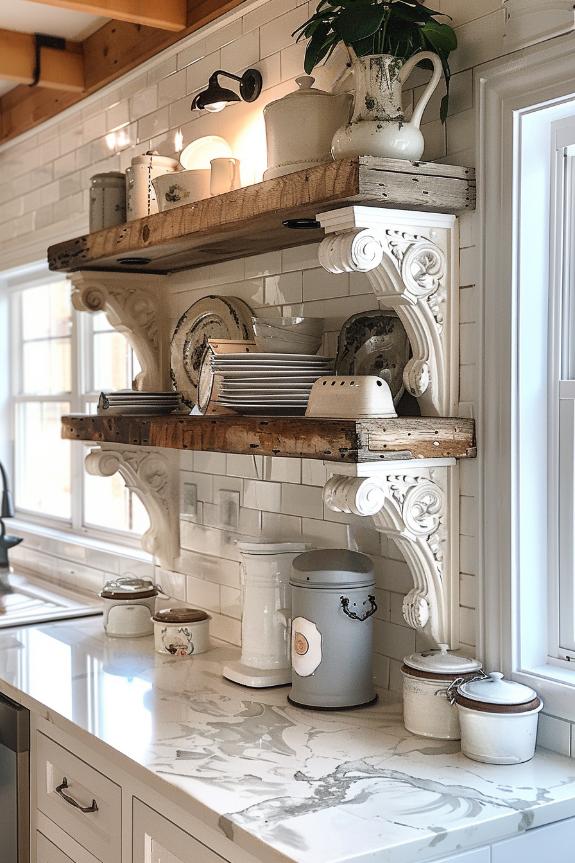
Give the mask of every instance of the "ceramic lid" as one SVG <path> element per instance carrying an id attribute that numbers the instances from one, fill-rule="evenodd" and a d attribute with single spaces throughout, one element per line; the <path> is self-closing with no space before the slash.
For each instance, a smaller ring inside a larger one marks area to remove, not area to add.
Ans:
<path id="1" fill-rule="evenodd" d="M 201 610 L 188 607 L 181 606 L 158 610 L 153 617 L 153 620 L 162 623 L 174 623 L 178 624 L 195 623 L 211 619 L 209 614 Z"/>
<path id="2" fill-rule="evenodd" d="M 100 594 L 101 597 L 106 599 L 127 600 L 142 599 L 157 596 L 159 591 L 156 587 L 149 579 L 133 577 L 120 577 L 106 582 Z"/>
<path id="3" fill-rule="evenodd" d="M 450 653 L 447 644 L 438 644 L 438 650 L 431 650 L 412 654 L 404 658 L 404 664 L 409 668 L 435 675 L 464 675 L 481 670 L 481 664 L 478 660 Z"/>
<path id="4" fill-rule="evenodd" d="M 263 109 L 264 115 L 270 108 L 296 99 L 314 97 L 326 97 L 333 98 L 332 94 L 322 90 L 313 87 L 315 77 L 304 75 L 295 79 L 298 89 L 287 94 L 281 98 L 267 104 Z"/>
<path id="5" fill-rule="evenodd" d="M 374 585 L 374 570 L 372 561 L 367 555 L 345 549 L 318 549 L 304 552 L 296 557 L 293 562 L 290 583 L 295 586 L 303 586 L 319 589 L 325 588 L 350 589 L 365 587 L 370 587 Z"/>
<path id="6" fill-rule="evenodd" d="M 491 672 L 487 677 L 477 680 L 473 680 L 458 686 L 458 694 L 471 701 L 481 702 L 485 704 L 504 705 L 521 705 L 538 698 L 537 693 L 529 687 L 513 681 L 505 680 L 503 674 L 499 672 Z"/>
<path id="7" fill-rule="evenodd" d="M 178 160 L 165 156 L 160 155 L 157 151 L 147 151 L 146 153 L 132 158 L 131 162 L 132 166 L 144 164 L 144 165 L 153 164 L 157 166 L 163 166 L 172 168 L 175 170 L 178 168 L 179 164 Z"/>

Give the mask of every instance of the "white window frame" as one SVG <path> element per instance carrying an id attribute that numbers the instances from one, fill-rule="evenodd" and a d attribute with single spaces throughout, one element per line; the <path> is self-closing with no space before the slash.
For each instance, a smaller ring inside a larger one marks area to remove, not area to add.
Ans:
<path id="1" fill-rule="evenodd" d="M 96 392 L 88 392 L 87 383 L 91 376 L 89 350 L 80 351 L 81 342 L 86 344 L 92 327 L 91 316 L 72 309 L 71 355 L 72 377 L 70 395 L 62 394 L 31 396 L 19 394 L 16 367 L 19 350 L 14 329 L 9 326 L 9 342 L 4 354 L 9 370 L 8 416 L 7 421 L 11 445 L 7 460 L 11 478 L 15 486 L 15 406 L 18 402 L 45 401 L 69 401 L 71 413 L 85 413 L 88 405 L 96 400 Z M 142 552 L 140 536 L 126 531 L 109 529 L 86 523 L 84 511 L 84 487 L 85 471 L 84 466 L 85 444 L 78 442 L 71 442 L 71 504 L 71 518 L 67 519 L 52 515 L 44 515 L 18 507 L 16 499 L 16 519 L 21 528 L 34 532 L 34 525 L 52 531 L 54 535 L 60 537 L 67 534 L 79 538 L 88 538 L 116 547 L 124 547 L 131 553 L 136 549 L 138 558 L 152 559 L 147 554 Z M 43 261 L 13 271 L 4 278 L 2 286 L 8 302 L 7 321 L 14 322 L 13 295 L 24 289 L 62 281 L 66 276 L 49 271 Z M 16 329 L 18 336 L 22 330 L 18 325 Z"/>
<path id="2" fill-rule="evenodd" d="M 498 668 L 518 680 L 534 686 L 545 700 L 547 713 L 573 720 L 575 716 L 575 669 L 549 659 L 554 596 L 551 572 L 553 550 L 548 525 L 548 465 L 557 455 L 550 452 L 548 357 L 554 334 L 540 324 L 549 320 L 549 285 L 552 274 L 550 193 L 551 173 L 549 114 L 543 118 L 540 107 L 554 105 L 554 121 L 574 112 L 575 60 L 572 37 L 563 37 L 476 69 L 475 79 L 479 135 L 478 177 L 480 193 L 479 207 L 480 283 L 480 374 L 481 395 L 478 419 L 481 530 L 479 567 L 481 583 L 479 652 L 489 669 Z M 521 181 L 529 169 L 529 193 Z"/>

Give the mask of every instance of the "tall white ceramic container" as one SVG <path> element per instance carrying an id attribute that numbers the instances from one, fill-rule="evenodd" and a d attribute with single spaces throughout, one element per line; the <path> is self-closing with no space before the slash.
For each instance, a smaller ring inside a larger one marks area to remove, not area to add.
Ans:
<path id="1" fill-rule="evenodd" d="M 126 171 L 126 198 L 127 220 L 142 218 L 158 212 L 158 204 L 155 190 L 151 180 L 166 173 L 172 173 L 178 170 L 179 164 L 177 160 L 157 154 L 158 153 L 150 152 L 133 158 L 131 166 Z"/>
<path id="2" fill-rule="evenodd" d="M 90 232 L 98 231 L 124 223 L 126 219 L 126 202 L 125 175 L 121 172 L 108 172 L 94 175 L 90 180 L 89 217 L 89 224 Z"/>
<path id="3" fill-rule="evenodd" d="M 243 558 L 242 575 L 243 601 L 242 632 L 242 651 L 240 661 L 226 665 L 223 670 L 223 676 L 232 681 L 247 686 L 260 688 L 287 684 L 291 682 L 290 645 L 291 592 L 289 582 L 293 558 L 309 547 L 303 543 L 256 543 L 240 542 L 239 547 Z"/>

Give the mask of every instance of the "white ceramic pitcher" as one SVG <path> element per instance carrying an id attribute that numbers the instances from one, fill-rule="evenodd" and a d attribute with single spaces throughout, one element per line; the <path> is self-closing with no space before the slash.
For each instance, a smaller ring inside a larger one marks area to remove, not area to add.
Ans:
<path id="1" fill-rule="evenodd" d="M 440 58 L 432 52 L 419 52 L 404 62 L 396 56 L 385 54 L 354 57 L 351 70 L 354 80 L 355 96 L 354 111 L 350 122 L 335 133 L 332 143 L 332 153 L 335 160 L 358 155 L 368 155 L 417 161 L 422 157 L 425 143 L 420 128 L 423 113 L 441 78 L 442 68 Z M 424 59 L 433 63 L 433 75 L 414 109 L 411 119 L 406 121 L 402 105 L 402 88 L 413 68 Z"/>

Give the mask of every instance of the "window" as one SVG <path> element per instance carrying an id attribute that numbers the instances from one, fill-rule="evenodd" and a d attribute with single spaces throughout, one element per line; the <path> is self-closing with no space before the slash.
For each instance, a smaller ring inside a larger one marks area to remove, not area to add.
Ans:
<path id="1" fill-rule="evenodd" d="M 12 397 L 14 440 L 14 479 L 15 503 L 20 516 L 60 525 L 64 524 L 79 532 L 111 531 L 117 534 L 142 534 L 148 526 L 147 514 L 139 499 L 125 487 L 119 474 L 107 479 L 89 476 L 82 468 L 87 449 L 83 444 L 62 440 L 60 436 L 60 417 L 69 412 L 92 413 L 96 411 L 98 395 L 102 389 L 119 389 L 129 387 L 138 369 L 136 359 L 124 336 L 112 329 L 103 313 L 91 315 L 77 313 L 72 309 L 69 281 L 47 279 L 38 284 L 21 288 L 12 295 L 11 309 L 13 346 L 12 381 Z"/>

